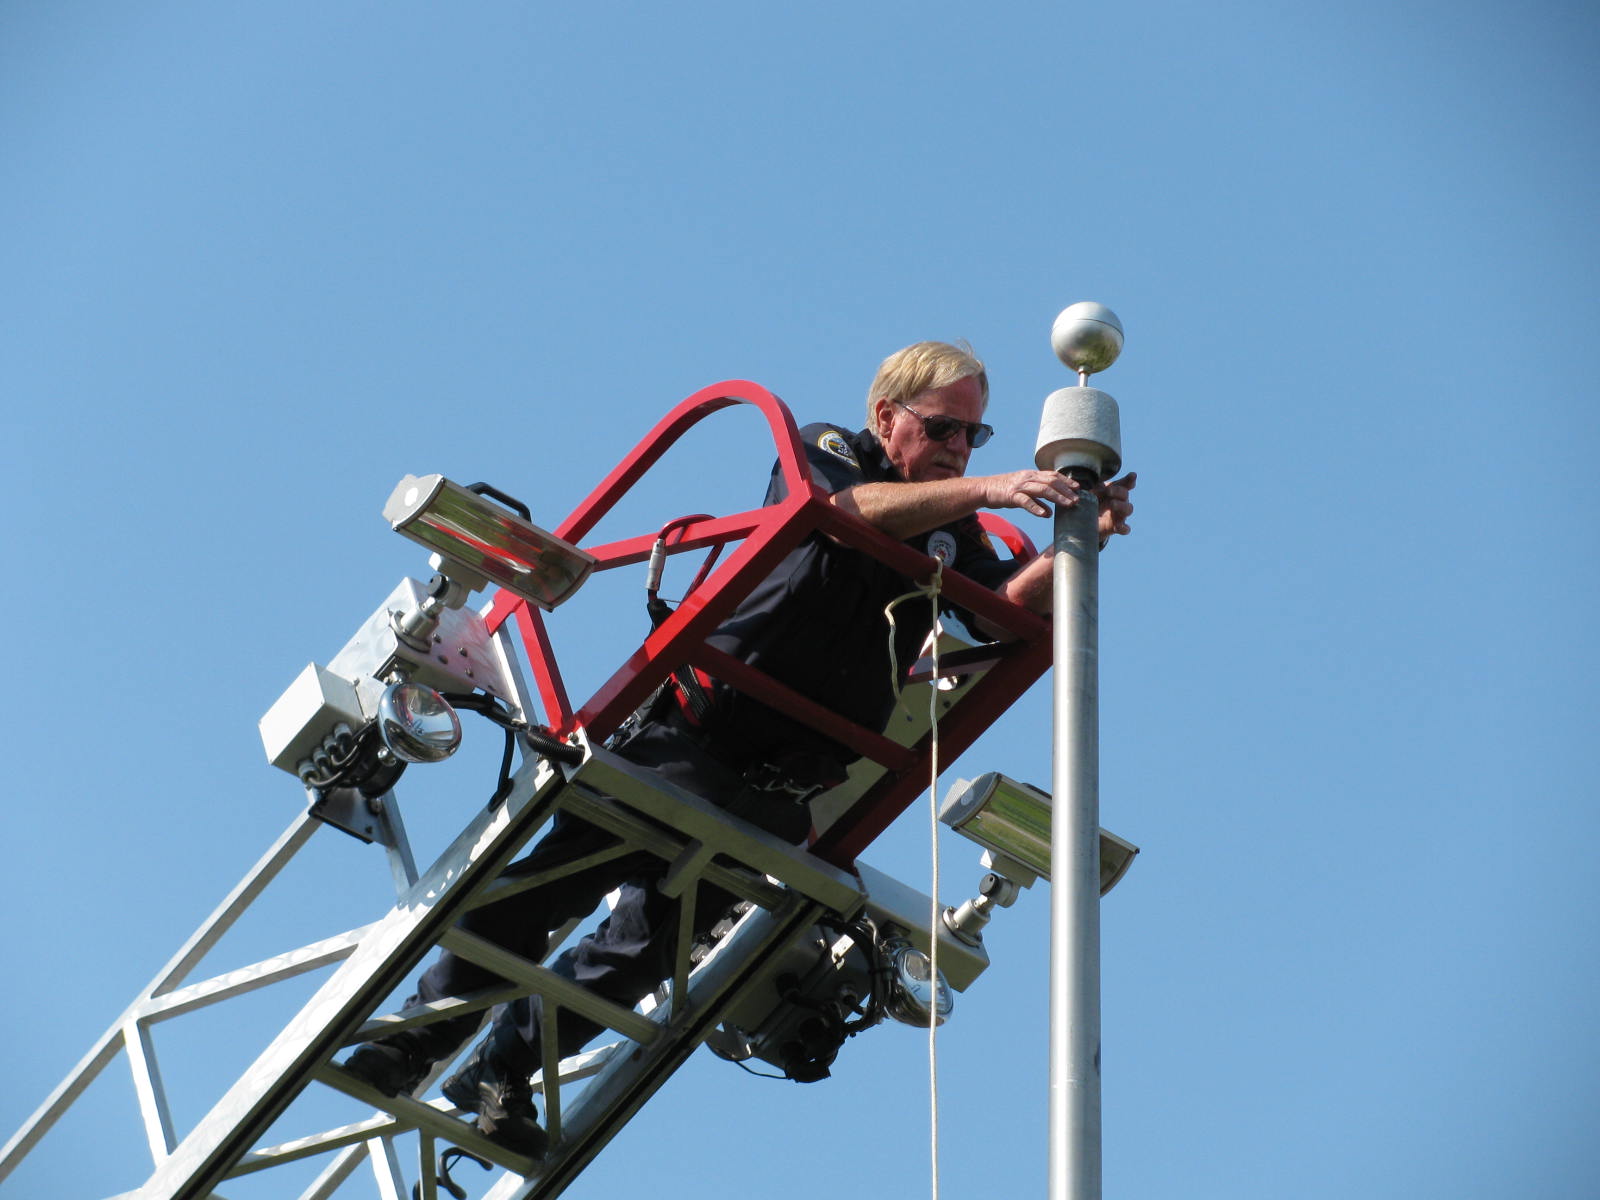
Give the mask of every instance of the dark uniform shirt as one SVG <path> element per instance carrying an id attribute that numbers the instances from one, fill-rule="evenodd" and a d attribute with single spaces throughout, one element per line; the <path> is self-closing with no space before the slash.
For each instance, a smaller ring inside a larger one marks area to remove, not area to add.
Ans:
<path id="1" fill-rule="evenodd" d="M 897 701 L 891 675 L 885 606 L 917 585 L 868 554 L 815 533 L 786 557 L 708 640 L 712 645 L 773 676 L 810 699 L 874 731 L 883 731 Z M 714 736 L 719 757 L 742 766 L 755 762 L 793 761 L 796 756 L 814 756 L 841 769 L 856 756 L 831 740 L 718 683 L 706 727 Z M 800 429 L 813 481 L 831 494 L 861 483 L 901 480 L 875 435 L 868 431 L 853 433 L 832 424 L 812 424 Z M 907 546 L 927 555 L 942 547 L 947 565 L 992 590 L 1002 585 L 1017 568 L 1016 562 L 1000 562 L 974 514 L 906 541 Z M 896 661 L 902 674 L 916 658 L 932 627 L 931 605 L 919 597 L 895 608 Z M 777 503 L 787 495 L 780 472 L 775 466 L 765 503 Z M 946 602 L 944 610 L 963 614 Z"/>

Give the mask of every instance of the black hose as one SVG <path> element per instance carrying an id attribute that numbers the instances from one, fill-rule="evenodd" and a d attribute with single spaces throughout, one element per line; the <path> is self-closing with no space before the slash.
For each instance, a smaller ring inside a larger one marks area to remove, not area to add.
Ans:
<path id="1" fill-rule="evenodd" d="M 560 739 L 547 729 L 519 720 L 492 697 L 474 692 L 470 693 L 441 693 L 441 697 L 452 706 L 477 712 L 511 733 L 520 733 L 534 750 L 544 757 L 569 765 L 579 765 L 584 759 L 583 750 Z"/>

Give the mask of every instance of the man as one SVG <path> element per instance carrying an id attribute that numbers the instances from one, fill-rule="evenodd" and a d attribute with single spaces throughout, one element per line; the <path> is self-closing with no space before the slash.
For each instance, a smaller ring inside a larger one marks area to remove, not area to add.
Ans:
<path id="1" fill-rule="evenodd" d="M 1077 482 L 1054 472 L 1030 469 L 988 476 L 966 476 L 969 455 L 993 433 L 982 421 L 989 394 L 985 369 L 968 348 L 924 341 L 886 358 L 868 391 L 868 429 L 853 434 L 833 424 L 809 425 L 801 431 L 814 481 L 843 509 L 925 553 L 940 549 L 949 566 L 1034 611 L 1050 611 L 1050 555 L 1044 553 L 1020 567 L 999 561 L 975 519 L 977 510 L 1017 508 L 1041 517 L 1077 502 Z M 884 605 L 911 588 L 908 580 L 861 552 L 816 535 L 790 553 L 708 640 L 847 718 L 881 731 L 894 708 Z M 808 799 L 843 779 L 850 756 L 842 746 L 713 680 L 702 678 L 698 696 L 677 684 L 660 692 L 613 743 L 618 754 L 776 834 L 799 843 L 809 830 Z M 670 974 L 675 933 L 674 903 L 654 888 L 666 864 L 640 851 L 574 873 L 469 913 L 462 926 L 529 959 L 545 955 L 549 930 L 592 911 L 606 894 L 621 885 L 620 901 L 598 930 L 558 957 L 550 969 L 619 1004 L 632 1006 Z M 540 1061 L 543 1015 L 540 997 L 527 997 L 498 1009 L 486 1037 L 441 1090 L 453 1103 L 475 1114 L 479 1130 L 517 1152 L 537 1157 L 546 1147 L 528 1081 Z M 469 1017 L 421 1027 L 357 1048 L 346 1066 L 390 1094 L 416 1089 L 434 1062 L 454 1051 L 477 1022 Z M 507 876 L 524 876 L 571 862 L 615 844 L 613 837 L 563 813 L 531 853 L 508 869 Z M 445 951 L 421 978 L 415 1004 L 499 983 L 495 975 Z M 1127 534 L 1134 475 L 1102 487 L 1100 535 Z M 932 628 L 928 605 L 917 605 L 895 622 L 896 661 L 910 662 Z M 601 1028 L 567 1010 L 559 1023 L 558 1051 L 573 1055 Z M 696 903 L 697 933 L 717 921 L 731 898 L 706 887 Z M 768 504 L 782 498 L 776 470 Z"/>

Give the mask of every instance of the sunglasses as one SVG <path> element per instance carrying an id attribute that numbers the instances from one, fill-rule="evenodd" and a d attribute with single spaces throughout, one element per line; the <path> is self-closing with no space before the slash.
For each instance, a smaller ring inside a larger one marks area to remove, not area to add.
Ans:
<path id="1" fill-rule="evenodd" d="M 965 432 L 969 446 L 974 449 L 981 447 L 992 437 L 994 430 L 987 424 L 962 421 L 952 417 L 941 415 L 929 417 L 918 412 L 908 404 L 895 399 L 894 403 L 903 408 L 921 421 L 926 435 L 930 440 L 941 443 L 950 440 L 959 432 Z"/>

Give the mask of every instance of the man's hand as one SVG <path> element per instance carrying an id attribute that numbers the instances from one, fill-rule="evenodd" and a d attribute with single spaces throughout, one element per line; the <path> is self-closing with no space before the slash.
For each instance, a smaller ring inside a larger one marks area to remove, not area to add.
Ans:
<path id="1" fill-rule="evenodd" d="M 1076 492 L 1079 486 L 1076 481 L 1055 471 L 1037 470 L 1023 470 L 1009 473 L 980 477 L 973 480 L 981 486 L 983 499 L 981 507 L 989 509 L 1020 508 L 1040 517 L 1052 515 L 1050 505 L 1071 507 L 1077 503 Z"/>
<path id="2" fill-rule="evenodd" d="M 1136 484 L 1137 477 L 1135 472 L 1130 472 L 1121 478 L 1104 483 L 1096 490 L 1100 505 L 1099 516 L 1099 533 L 1103 543 L 1113 535 L 1125 535 L 1131 532 L 1128 522 L 1134 510 L 1129 494 Z"/>
<path id="3" fill-rule="evenodd" d="M 1046 615 L 1050 614 L 1053 600 L 1052 547 L 1047 544 L 1042 552 L 1029 561 L 997 590 L 1002 596 L 1033 611 Z M 1124 477 L 1101 484 L 1095 491 L 1099 502 L 1099 531 L 1102 543 L 1115 534 L 1130 533 L 1128 521 L 1134 511 L 1129 493 L 1136 484 L 1136 474 L 1131 472 Z M 1068 477 L 1056 476 L 1071 494 L 1071 503 L 1076 505 L 1079 485 Z M 1005 636 L 1000 631 L 980 624 L 980 631 L 990 637 Z M 1040 474 L 1055 475 L 1049 472 L 1020 472 L 1024 477 Z M 998 476 L 994 479 L 1008 479 L 1012 476 Z"/>
<path id="4" fill-rule="evenodd" d="M 1081 487 L 1075 479 L 1054 471 L 1025 470 L 977 478 L 983 489 L 983 507 L 991 509 L 1019 508 L 1041 517 L 1053 514 L 1050 505 L 1069 507 L 1076 505 Z M 1128 522 L 1134 510 L 1129 494 L 1136 483 L 1136 473 L 1131 472 L 1121 478 L 1101 484 L 1096 493 L 1099 503 L 1099 529 L 1102 540 L 1131 532 Z"/>

